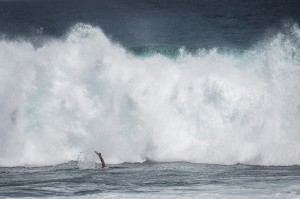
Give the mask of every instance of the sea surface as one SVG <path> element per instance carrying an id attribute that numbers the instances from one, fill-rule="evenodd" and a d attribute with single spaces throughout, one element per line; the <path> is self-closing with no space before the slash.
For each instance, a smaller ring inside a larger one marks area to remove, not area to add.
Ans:
<path id="1" fill-rule="evenodd" d="M 81 168 L 76 161 L 54 166 L 40 167 L 3 167 L 0 171 L 1 180 L 0 193 L 0 197 L 45 197 L 64 198 L 68 197 L 77 198 L 299 198 L 300 192 L 300 187 L 299 183 L 300 177 L 300 167 L 296 166 L 286 167 L 238 165 L 233 165 L 229 166 L 223 165 L 196 164 L 184 162 L 162 163 L 147 162 L 143 163 L 125 163 L 113 165 L 109 165 L 109 168 L 102 169 L 99 165 L 92 168 Z"/>
<path id="2" fill-rule="evenodd" d="M 300 11 L 300 0 L 255 0 L 249 1 L 227 0 L 49 0 L 0 0 L 0 198 L 34 197 L 77 198 L 300 198 Z M 101 152 L 109 168 L 101 169 L 95 150 Z"/>

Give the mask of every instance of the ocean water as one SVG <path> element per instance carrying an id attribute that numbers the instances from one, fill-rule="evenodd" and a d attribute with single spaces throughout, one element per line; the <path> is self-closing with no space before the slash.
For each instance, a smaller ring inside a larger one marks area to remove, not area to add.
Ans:
<path id="1" fill-rule="evenodd" d="M 184 162 L 162 163 L 149 162 L 141 163 L 124 163 L 115 165 L 111 165 L 106 169 L 102 169 L 97 165 L 90 163 L 88 168 L 83 166 L 76 161 L 54 166 L 42 167 L 5 167 L 0 169 L 1 181 L 0 192 L 1 196 L 12 197 L 45 197 L 64 198 L 68 197 L 77 198 L 299 198 L 299 188 L 300 166 L 282 167 L 274 167 L 242 165 L 234 165 L 230 166 L 222 165 L 197 164 Z"/>
<path id="2" fill-rule="evenodd" d="M 63 0 L 59 1 L 39 0 L 0 1 L 0 197 L 68 197 L 91 198 L 300 198 L 300 27 L 300 2 L 295 0 L 279 1 L 227 1 L 155 0 L 148 1 L 126 0 L 86 0 Z M 100 150 L 109 168 L 101 169 L 94 150 Z"/>

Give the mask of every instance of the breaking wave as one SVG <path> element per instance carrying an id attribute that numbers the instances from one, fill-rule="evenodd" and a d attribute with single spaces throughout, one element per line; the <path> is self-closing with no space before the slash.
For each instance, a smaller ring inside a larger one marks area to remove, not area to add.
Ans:
<path id="1" fill-rule="evenodd" d="M 292 25 L 283 31 L 245 51 L 239 51 L 212 49 L 199 49 L 192 53 L 183 48 L 173 49 L 176 56 L 171 57 L 157 51 L 149 56 L 138 55 L 109 40 L 99 28 L 83 24 L 76 24 L 63 39 L 50 39 L 40 47 L 36 47 L 30 42 L 20 40 L 16 41 L 0 40 L 0 47 L 0 166 L 33 165 L 48 165 L 74 160 L 83 152 L 101 151 L 107 163 L 140 162 L 150 159 L 156 161 L 185 161 L 201 163 L 232 164 L 238 163 L 264 165 L 300 165 L 300 30 L 297 25 Z"/>

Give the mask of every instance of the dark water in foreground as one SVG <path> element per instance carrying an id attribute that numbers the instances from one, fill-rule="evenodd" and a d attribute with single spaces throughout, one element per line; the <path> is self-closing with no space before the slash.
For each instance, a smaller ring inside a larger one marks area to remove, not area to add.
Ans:
<path id="1" fill-rule="evenodd" d="M 235 165 L 231 166 L 217 165 L 196 164 L 180 162 L 172 163 L 125 163 L 116 165 L 112 165 L 107 169 L 102 169 L 98 166 L 92 169 L 80 169 L 77 162 L 72 162 L 55 166 L 43 167 L 26 167 L 0 168 L 0 197 L 38 197 L 61 196 L 74 196 L 108 198 L 113 197 L 144 198 L 155 197 L 153 198 L 196 197 L 233 198 L 295 198 L 300 197 L 300 166 L 280 167 L 250 166 L 246 165 Z"/>

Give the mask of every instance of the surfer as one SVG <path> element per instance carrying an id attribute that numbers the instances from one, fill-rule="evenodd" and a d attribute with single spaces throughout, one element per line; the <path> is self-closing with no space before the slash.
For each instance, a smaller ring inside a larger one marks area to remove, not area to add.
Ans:
<path id="1" fill-rule="evenodd" d="M 105 169 L 106 165 L 103 158 L 102 157 L 101 153 L 96 151 L 94 152 L 99 156 L 102 166 L 103 169 L 104 167 Z"/>

